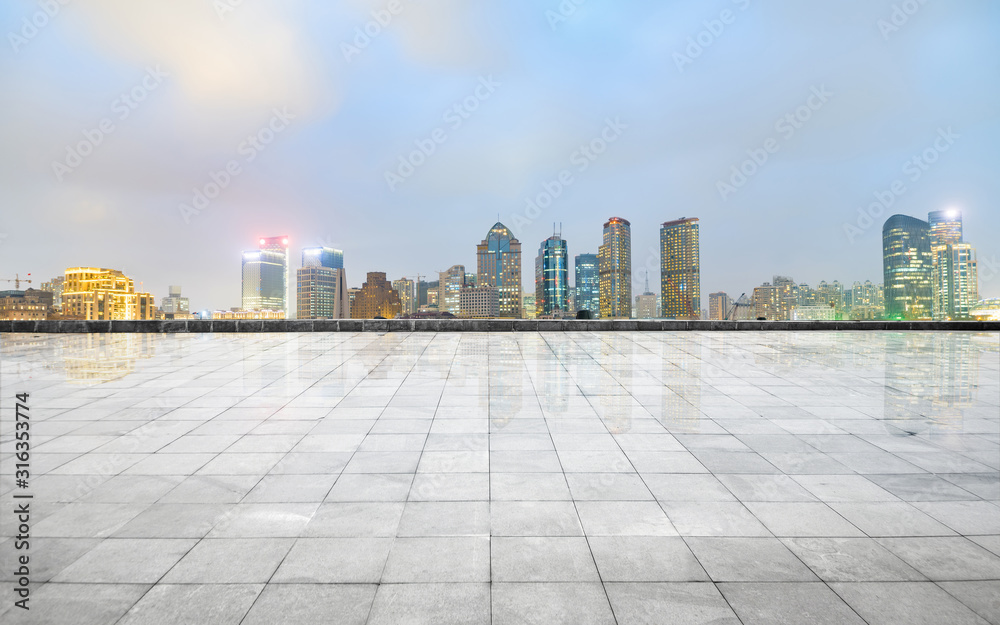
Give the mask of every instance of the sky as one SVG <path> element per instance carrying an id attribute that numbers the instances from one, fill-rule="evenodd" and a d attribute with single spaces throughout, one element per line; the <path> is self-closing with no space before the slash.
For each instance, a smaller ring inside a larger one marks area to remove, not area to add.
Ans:
<path id="1" fill-rule="evenodd" d="M 1000 297 L 1000 149 L 1000 3 L 990 0 L 698 0 L 509 0 L 487 3 L 458 0 L 9 0 L 0 5 L 0 246 L 0 280 L 30 273 L 37 283 L 61 274 L 70 265 L 119 268 L 159 299 L 178 283 L 196 311 L 240 306 L 240 258 L 262 236 L 289 236 L 294 276 L 303 246 L 326 245 L 344 250 L 348 284 L 359 287 L 368 271 L 383 271 L 391 279 L 432 275 L 458 263 L 475 272 L 475 247 L 499 217 L 522 243 L 525 290 L 533 290 L 534 257 L 541 242 L 559 227 L 571 255 L 597 252 L 604 222 L 615 215 L 631 221 L 634 291 L 641 292 L 646 273 L 657 292 L 659 224 L 682 217 L 700 218 L 703 308 L 711 292 L 723 290 L 735 297 L 780 274 L 814 285 L 823 280 L 881 282 L 881 224 L 895 212 L 925 218 L 930 210 L 957 208 L 964 213 L 965 238 L 978 249 L 982 297 Z"/>

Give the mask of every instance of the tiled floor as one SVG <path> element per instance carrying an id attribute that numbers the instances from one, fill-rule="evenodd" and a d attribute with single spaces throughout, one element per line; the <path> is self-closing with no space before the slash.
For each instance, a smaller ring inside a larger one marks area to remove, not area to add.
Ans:
<path id="1" fill-rule="evenodd" d="M 3 335 L 0 387 L 3 519 L 1 620 L 5 623 L 574 623 L 807 623 L 1000 623 L 1000 336 L 995 334 L 781 333 L 632 333 L 364 334 L 141 335 Z M 32 610 L 13 609 L 12 503 L 14 491 L 33 493 L 31 529 Z M 29 490 L 16 489 L 13 477 L 13 400 L 17 392 L 29 392 L 33 447 Z"/>

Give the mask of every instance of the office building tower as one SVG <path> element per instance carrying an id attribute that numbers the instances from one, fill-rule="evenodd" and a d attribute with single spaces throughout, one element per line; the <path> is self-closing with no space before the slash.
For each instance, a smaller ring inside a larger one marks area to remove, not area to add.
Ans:
<path id="1" fill-rule="evenodd" d="M 101 268 L 78 267 L 66 269 L 62 294 L 62 314 L 69 319 L 98 320 L 142 320 L 155 319 L 156 310 L 153 294 L 145 292 L 136 292 L 133 280 L 117 270 Z"/>
<path id="2" fill-rule="evenodd" d="M 161 299 L 161 312 L 167 315 L 185 315 L 190 313 L 189 306 L 189 299 L 181 296 L 181 287 L 178 285 L 172 285 L 168 287 L 168 296 Z"/>
<path id="3" fill-rule="evenodd" d="M 524 294 L 522 298 L 521 317 L 527 319 L 536 319 L 536 312 L 535 295 L 531 294 Z"/>
<path id="4" fill-rule="evenodd" d="M 301 319 L 336 319 L 351 318 L 345 271 L 343 268 L 331 268 L 326 266 L 310 264 L 297 269 L 297 281 L 296 318 Z"/>
<path id="5" fill-rule="evenodd" d="M 465 286 L 460 291 L 460 316 L 466 318 L 497 318 L 499 314 L 499 292 L 497 288 L 489 285 L 482 285 L 478 286 Z"/>
<path id="6" fill-rule="evenodd" d="M 458 317 L 461 310 L 461 300 L 460 296 L 462 288 L 466 286 L 465 279 L 465 269 L 464 265 L 455 265 L 443 272 L 439 272 L 439 282 L 437 302 L 439 312 L 448 312 Z"/>
<path id="7" fill-rule="evenodd" d="M 489 231 L 486 238 L 477 246 L 477 284 L 497 287 L 500 301 L 500 318 L 518 318 L 521 314 L 522 283 L 521 278 L 521 245 L 506 226 L 498 221 Z"/>
<path id="8" fill-rule="evenodd" d="M 933 211 L 929 213 L 928 219 L 930 242 L 932 247 L 959 243 L 963 242 L 963 224 L 961 211 L 954 209 L 939 211 Z"/>
<path id="9" fill-rule="evenodd" d="M 962 242 L 934 246 L 932 250 L 933 258 L 933 290 L 934 294 L 933 317 L 937 320 L 967 320 L 971 318 L 971 311 L 979 303 L 978 284 L 978 269 L 976 253 L 971 244 Z"/>
<path id="10" fill-rule="evenodd" d="M 415 313 L 418 309 L 418 307 L 414 281 L 407 278 L 403 278 L 393 281 L 393 287 L 399 295 L 401 304 L 402 314 L 407 315 Z"/>
<path id="11" fill-rule="evenodd" d="M 600 298 L 598 260 L 596 254 L 580 254 L 575 257 L 575 284 L 574 291 L 575 297 L 573 310 L 577 311 L 584 310 L 590 311 L 593 318 L 597 318 L 600 313 Z"/>
<path id="12" fill-rule="evenodd" d="M 556 234 L 541 243 L 538 255 L 535 260 L 535 306 L 537 315 L 551 315 L 569 312 L 567 295 L 568 279 L 568 253 L 566 241 Z"/>
<path id="13" fill-rule="evenodd" d="M 969 320 L 972 310 L 978 302 L 978 268 L 975 250 L 970 244 L 963 241 L 963 225 L 961 212 L 955 208 L 947 210 L 930 212 L 928 218 L 933 271 L 933 318 L 937 320 Z"/>
<path id="14" fill-rule="evenodd" d="M 387 280 L 385 272 L 367 272 L 367 280 L 357 292 L 351 305 L 351 319 L 367 319 L 380 318 L 391 319 L 397 317 L 401 314 L 401 304 L 398 294 L 393 288 L 391 283 Z"/>
<path id="15" fill-rule="evenodd" d="M 321 247 L 311 247 L 302 249 L 302 267 L 325 267 L 333 269 L 344 269 L 344 264 L 343 251 L 332 248 L 319 246 Z"/>
<path id="16" fill-rule="evenodd" d="M 288 318 L 288 293 L 289 283 L 288 238 L 281 236 L 258 239 L 259 249 L 243 252 L 242 267 L 242 309 L 247 310 L 281 310 Z"/>
<path id="17" fill-rule="evenodd" d="M 793 311 L 797 304 L 797 291 L 798 285 L 790 277 L 780 276 L 774 276 L 773 281 L 773 285 L 777 289 L 778 305 L 776 320 L 791 320 Z"/>
<path id="18" fill-rule="evenodd" d="M 700 289 L 700 260 L 699 227 L 698 218 L 684 218 L 663 223 L 660 230 L 661 274 L 661 296 L 663 304 L 663 315 L 668 318 L 683 319 L 696 319 L 700 317 L 701 308 Z"/>
<path id="19" fill-rule="evenodd" d="M 926 222 L 909 216 L 897 214 L 889 218 L 883 226 L 883 256 L 885 299 L 885 315 L 891 319 L 931 319 L 933 312 L 933 259 L 930 243 L 930 225 Z"/>
<path id="20" fill-rule="evenodd" d="M 780 295 L 780 289 L 768 282 L 762 285 L 754 288 L 753 295 L 753 300 L 756 319 L 772 321 L 781 319 Z"/>
<path id="21" fill-rule="evenodd" d="M 612 217 L 603 225 L 603 244 L 599 247 L 598 258 L 600 318 L 630 318 L 632 303 L 631 276 L 631 251 L 630 222 L 622 218 Z"/>
<path id="22" fill-rule="evenodd" d="M 726 320 L 729 313 L 733 306 L 731 298 L 726 292 L 717 292 L 709 294 L 709 311 L 708 318 L 711 320 Z"/>

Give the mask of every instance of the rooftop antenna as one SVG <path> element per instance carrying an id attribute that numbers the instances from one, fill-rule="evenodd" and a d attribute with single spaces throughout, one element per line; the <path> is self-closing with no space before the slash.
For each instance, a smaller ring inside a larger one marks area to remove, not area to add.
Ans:
<path id="1" fill-rule="evenodd" d="M 645 272 L 645 293 L 649 293 L 649 284 L 648 280 L 649 274 L 648 268 Z"/>

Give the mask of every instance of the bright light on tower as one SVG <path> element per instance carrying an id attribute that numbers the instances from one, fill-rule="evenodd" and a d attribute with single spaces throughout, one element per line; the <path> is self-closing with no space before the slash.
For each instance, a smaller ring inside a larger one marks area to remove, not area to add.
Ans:
<path id="1" fill-rule="evenodd" d="M 264 238 L 262 238 L 259 240 L 259 244 L 262 246 L 265 245 L 266 242 Z"/>
<path id="2" fill-rule="evenodd" d="M 289 245 L 288 244 L 288 240 L 287 238 L 283 238 L 282 240 L 282 244 L 285 246 Z"/>

